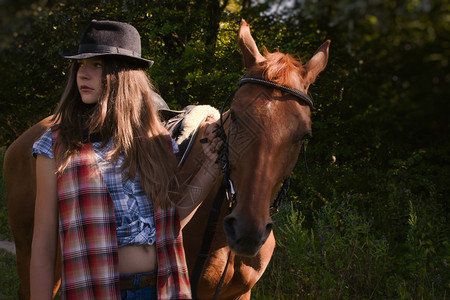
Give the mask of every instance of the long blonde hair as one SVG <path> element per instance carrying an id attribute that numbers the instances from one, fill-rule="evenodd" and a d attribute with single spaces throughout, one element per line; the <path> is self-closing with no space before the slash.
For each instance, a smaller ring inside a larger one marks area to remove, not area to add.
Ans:
<path id="1" fill-rule="evenodd" d="M 103 92 L 97 104 L 89 105 L 83 103 L 76 84 L 76 77 L 78 66 L 76 62 L 72 65 L 67 85 L 55 114 L 54 121 L 59 123 L 59 131 L 58 140 L 59 150 L 56 154 L 57 173 L 63 172 L 71 159 L 80 149 L 84 141 L 88 143 L 94 135 L 102 142 L 102 147 L 108 144 L 112 138 L 113 147 L 108 156 L 112 163 L 116 164 L 121 154 L 125 155 L 121 171 L 126 171 L 126 180 L 133 180 L 138 173 L 144 191 L 155 204 L 163 207 L 169 205 L 170 201 L 168 196 L 170 187 L 175 181 L 176 159 L 171 150 L 171 141 L 166 130 L 162 125 L 152 100 L 153 88 L 149 78 L 144 71 L 132 65 L 131 61 L 103 56 Z"/>

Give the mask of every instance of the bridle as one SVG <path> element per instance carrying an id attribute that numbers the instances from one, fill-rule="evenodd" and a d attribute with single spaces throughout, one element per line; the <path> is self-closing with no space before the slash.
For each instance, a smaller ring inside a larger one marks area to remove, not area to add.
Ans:
<path id="1" fill-rule="evenodd" d="M 229 138 L 230 134 L 225 134 L 225 122 L 229 119 L 230 114 L 224 119 L 224 113 L 229 103 L 231 106 L 232 97 L 243 84 L 250 83 L 261 85 L 282 91 L 290 94 L 296 97 L 300 101 L 308 105 L 311 109 L 314 109 L 314 103 L 310 96 L 297 89 L 275 83 L 275 82 L 266 80 L 260 77 L 244 76 L 239 80 L 237 89 L 229 95 L 223 104 L 220 113 L 220 124 L 217 129 L 218 135 L 223 141 L 223 146 L 218 155 L 218 160 L 223 176 L 223 180 L 222 184 L 226 186 L 226 195 L 229 205 L 231 211 L 236 203 L 236 193 L 230 175 L 230 165 L 228 156 L 229 142 Z M 279 212 L 279 207 L 283 199 L 286 198 L 290 183 L 290 176 L 284 180 L 276 197 L 271 206 L 271 217 Z"/>
<path id="2" fill-rule="evenodd" d="M 311 109 L 314 109 L 314 104 L 312 99 L 308 95 L 297 89 L 275 83 L 259 77 L 245 76 L 238 81 L 238 86 L 227 98 L 223 104 L 220 113 L 220 123 L 216 130 L 217 136 L 221 138 L 223 142 L 222 148 L 219 151 L 217 161 L 219 164 L 223 176 L 222 181 L 211 208 L 201 248 L 192 272 L 191 286 L 192 286 L 193 299 L 198 299 L 197 294 L 198 285 L 205 261 L 206 261 L 214 235 L 223 200 L 226 196 L 230 213 L 236 204 L 236 192 L 230 176 L 229 147 L 230 125 L 228 128 L 228 135 L 225 131 L 225 124 L 230 116 L 230 113 L 224 118 L 225 111 L 231 104 L 234 95 L 241 86 L 245 84 L 250 83 L 261 85 L 288 93 L 294 96 L 301 102 L 306 103 Z M 282 202 L 287 196 L 290 183 L 290 176 L 283 180 L 281 187 L 270 208 L 270 217 L 279 212 L 279 208 Z M 229 251 L 226 265 L 215 292 L 213 299 L 217 299 L 228 267 L 231 255 L 231 251 Z M 305 164 L 307 169 L 306 160 L 305 156 Z"/>

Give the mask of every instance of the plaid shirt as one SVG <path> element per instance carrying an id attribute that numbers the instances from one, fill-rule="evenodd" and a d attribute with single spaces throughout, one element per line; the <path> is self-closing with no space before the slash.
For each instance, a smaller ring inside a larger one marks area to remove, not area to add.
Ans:
<path id="1" fill-rule="evenodd" d="M 116 165 L 106 160 L 107 153 L 112 149 L 113 145 L 112 140 L 104 147 L 100 147 L 102 143 L 98 142 L 91 143 L 93 144 L 98 164 L 103 178 L 114 205 L 118 246 L 121 247 L 128 245 L 154 245 L 156 236 L 153 205 L 146 195 L 141 186 L 138 174 L 133 181 L 128 180 L 124 181 L 125 175 L 120 169 L 123 163 L 124 157 L 120 156 Z M 52 134 L 50 128 L 33 146 L 33 155 L 40 154 L 50 158 L 54 158 L 52 146 Z M 178 151 L 178 146 L 172 138 L 172 146 L 176 154 Z"/>
<path id="2" fill-rule="evenodd" d="M 64 173 L 58 177 L 58 187 L 60 226 L 60 234 L 63 264 L 62 271 L 62 299 L 120 299 L 118 284 L 118 256 L 114 209 L 111 198 L 103 181 L 92 144 L 85 144 L 81 150 L 80 154 L 75 156 Z M 179 220 L 176 209 L 172 207 L 166 210 L 156 209 L 155 214 L 156 242 L 158 265 L 158 299 L 191 299 L 191 294 Z M 53 139 L 57 134 L 55 129 Z"/>

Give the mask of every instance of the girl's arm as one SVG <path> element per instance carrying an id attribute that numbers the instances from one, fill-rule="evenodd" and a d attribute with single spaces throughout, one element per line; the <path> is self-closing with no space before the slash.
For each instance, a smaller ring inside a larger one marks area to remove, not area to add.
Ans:
<path id="1" fill-rule="evenodd" d="M 205 125 L 203 137 L 208 139 L 207 143 L 202 144 L 204 154 L 204 160 L 197 174 L 190 180 L 188 184 L 184 184 L 180 187 L 179 194 L 181 198 L 177 203 L 177 208 L 180 219 L 181 229 L 189 222 L 201 202 L 206 198 L 214 184 L 218 178 L 220 171 L 218 164 L 216 162 L 218 152 L 222 144 L 220 138 L 216 137 L 216 134 L 214 130 L 217 126 L 213 123 L 209 123 Z"/>
<path id="2" fill-rule="evenodd" d="M 56 167 L 54 159 L 51 159 L 42 155 L 38 155 L 36 162 L 36 181 L 37 185 L 35 209 L 34 230 L 33 236 L 30 269 L 30 279 L 31 297 L 33 300 L 42 299 L 51 299 L 54 285 L 54 271 L 57 254 L 58 215 L 57 196 L 57 182 Z"/>

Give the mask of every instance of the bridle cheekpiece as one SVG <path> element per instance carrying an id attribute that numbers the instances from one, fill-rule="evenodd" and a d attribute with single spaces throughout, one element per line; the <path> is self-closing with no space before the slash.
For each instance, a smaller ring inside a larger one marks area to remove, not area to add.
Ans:
<path id="1" fill-rule="evenodd" d="M 238 86 L 226 99 L 220 111 L 220 124 L 217 129 L 218 133 L 216 134 L 223 140 L 223 145 L 218 154 L 217 162 L 219 163 L 223 176 L 222 184 L 225 186 L 226 195 L 231 211 L 236 203 L 236 193 L 230 175 L 230 165 L 228 156 L 229 140 L 229 135 L 225 131 L 224 124 L 229 119 L 229 114 L 224 120 L 223 116 L 228 103 L 232 98 L 239 88 L 246 83 L 251 83 L 261 85 L 282 91 L 290 94 L 306 104 L 312 109 L 314 109 L 314 103 L 310 96 L 297 89 L 275 83 L 275 82 L 266 80 L 260 77 L 244 76 L 238 81 Z M 285 179 L 271 207 L 271 211 L 270 215 L 272 216 L 279 212 L 279 207 L 283 199 L 286 198 L 290 183 L 290 176 Z"/>

